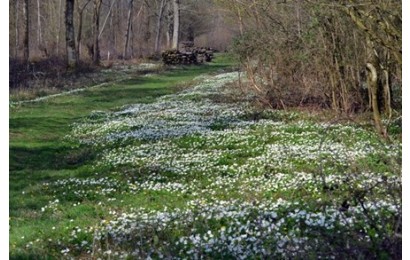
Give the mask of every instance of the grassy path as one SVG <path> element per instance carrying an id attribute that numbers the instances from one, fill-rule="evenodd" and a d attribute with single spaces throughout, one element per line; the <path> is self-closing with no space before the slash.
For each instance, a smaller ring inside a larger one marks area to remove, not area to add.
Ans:
<path id="1" fill-rule="evenodd" d="M 97 110 L 108 111 L 115 109 L 127 104 L 152 102 L 157 97 L 175 92 L 181 84 L 186 84 L 199 75 L 206 73 L 212 73 L 230 68 L 231 64 L 222 57 L 212 63 L 204 66 L 179 68 L 148 77 L 142 76 L 97 88 L 93 88 L 67 95 L 55 97 L 38 102 L 15 105 L 11 108 L 9 116 L 10 138 L 9 148 L 10 152 L 10 170 L 9 174 L 10 186 L 10 255 L 14 257 L 34 256 L 52 252 L 37 251 L 26 247 L 28 241 L 35 241 L 42 234 L 42 230 L 52 224 L 63 226 L 71 219 L 58 218 L 52 219 L 37 214 L 51 197 L 41 191 L 43 182 L 62 178 L 86 175 L 91 172 L 91 166 L 95 155 L 86 147 L 74 147 L 63 139 L 70 133 L 72 124 L 89 115 L 91 111 Z M 87 214 L 86 210 L 65 214 L 75 218 Z M 91 214 L 97 214 L 93 209 L 89 208 Z"/>
<path id="2" fill-rule="evenodd" d="M 141 77 L 108 86 L 87 90 L 37 103 L 28 103 L 12 109 L 10 116 L 10 258 L 43 258 L 162 259 L 237 259 L 348 258 L 355 254 L 359 258 L 399 258 L 401 245 L 401 194 L 401 144 L 399 140 L 389 143 L 384 142 L 363 124 L 322 122 L 308 113 L 270 110 L 256 111 L 250 102 L 251 98 L 226 83 L 236 81 L 238 74 L 220 71 L 230 66 L 221 59 L 208 66 L 180 69 L 149 77 Z M 199 76 L 191 87 L 176 91 L 176 87 Z M 203 73 L 217 72 L 211 76 Z"/>

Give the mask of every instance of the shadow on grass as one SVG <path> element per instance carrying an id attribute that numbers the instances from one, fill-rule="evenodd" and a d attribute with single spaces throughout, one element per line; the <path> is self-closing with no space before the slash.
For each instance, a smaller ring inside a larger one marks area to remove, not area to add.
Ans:
<path id="1" fill-rule="evenodd" d="M 29 130 L 33 133 L 40 131 L 45 134 L 52 133 L 56 133 L 67 132 L 67 121 L 70 121 L 70 118 L 62 117 L 59 118 L 55 117 L 48 116 L 46 112 L 41 115 L 33 116 L 29 115 L 20 117 L 10 118 L 9 123 L 10 133 L 16 132 L 16 130 Z M 54 131 L 49 131 L 52 129 Z"/>
<path id="2" fill-rule="evenodd" d="M 132 88 L 128 88 L 116 89 L 112 88 L 102 89 L 97 92 L 84 93 L 84 97 L 86 97 L 89 102 L 97 102 L 113 104 L 113 106 L 120 105 L 124 105 L 130 102 L 135 103 L 139 103 L 147 101 L 151 101 L 155 98 L 159 97 L 163 95 L 170 94 L 175 91 L 171 88 L 160 87 L 162 88 L 137 88 L 139 89 Z M 103 104 L 99 104 L 100 107 Z"/>
<path id="3" fill-rule="evenodd" d="M 73 169 L 86 164 L 95 159 L 95 155 L 90 148 L 86 147 L 77 149 L 73 149 L 67 146 L 53 146 L 55 147 L 47 146 L 33 147 L 11 146 L 10 151 L 9 163 L 10 171 L 29 170 L 50 170 Z"/>
<path id="4" fill-rule="evenodd" d="M 46 256 L 41 254 L 31 253 L 30 254 L 24 253 L 15 253 L 17 254 L 12 254 L 9 259 L 12 260 L 40 260 L 38 259 L 47 260 L 52 260 L 56 259 L 55 257 L 51 256 Z"/>

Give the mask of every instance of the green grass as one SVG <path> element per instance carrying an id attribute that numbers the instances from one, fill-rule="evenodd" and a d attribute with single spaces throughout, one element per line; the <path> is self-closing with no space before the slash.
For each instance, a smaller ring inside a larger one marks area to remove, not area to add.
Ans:
<path id="1" fill-rule="evenodd" d="M 175 92 L 182 86 L 189 85 L 193 78 L 204 73 L 213 73 L 231 68 L 232 64 L 228 58 L 222 56 L 216 58 L 214 62 L 207 65 L 184 67 L 170 69 L 150 77 L 138 77 L 113 84 L 87 90 L 73 94 L 51 98 L 43 101 L 13 105 L 10 109 L 9 119 L 10 137 L 9 149 L 10 153 L 9 189 L 10 219 L 10 258 L 15 259 L 34 259 L 52 257 L 59 248 L 54 242 L 61 237 L 67 237 L 70 232 L 70 219 L 74 219 L 76 224 L 95 223 L 108 213 L 103 210 L 105 206 L 95 207 L 94 203 L 96 199 L 85 200 L 81 206 L 72 207 L 68 197 L 58 205 L 61 211 L 60 216 L 53 216 L 39 213 L 42 207 L 52 199 L 52 194 L 46 190 L 42 183 L 63 178 L 87 176 L 96 172 L 92 169 L 95 153 L 86 146 L 74 147 L 63 138 L 71 131 L 70 125 L 86 117 L 94 110 L 111 111 L 125 105 L 135 103 L 150 103 L 160 96 Z M 153 194 L 139 194 L 135 196 L 118 196 L 118 201 L 122 200 L 127 205 L 151 205 L 153 209 L 167 201 L 169 205 L 182 203 L 178 201 L 168 200 L 168 194 L 159 193 Z M 45 252 L 35 245 L 39 244 L 46 248 L 50 244 L 54 250 Z M 55 232 L 46 234 L 44 230 L 49 230 L 51 226 L 55 226 Z M 27 247 L 27 242 L 40 240 L 31 247 Z M 44 241 L 50 238 L 52 242 Z"/>
<path id="2" fill-rule="evenodd" d="M 303 258 L 305 253 L 313 258 L 341 252 L 346 256 L 353 254 L 345 246 L 346 237 L 359 244 L 359 256 L 379 256 L 384 252 L 394 252 L 394 248 L 372 249 L 384 243 L 383 238 L 394 239 L 395 226 L 401 211 L 387 208 L 401 196 L 401 145 L 398 141 L 391 144 L 381 141 L 376 134 L 361 124 L 333 124 L 322 117 L 295 111 L 256 110 L 248 106 L 246 98 L 235 104 L 229 98 L 238 93 L 224 94 L 217 82 L 228 79 L 234 80 L 233 73 L 221 74 L 222 69 L 232 70 L 232 60 L 226 56 L 220 56 L 211 65 L 174 68 L 149 77 L 137 77 L 63 96 L 56 97 L 43 101 L 11 106 L 10 112 L 10 258 L 15 259 L 61 258 L 69 248 L 69 255 L 76 258 L 107 257 L 108 252 L 121 254 L 141 250 L 133 258 L 145 258 L 152 250 L 154 259 L 162 252 L 169 256 L 185 256 L 192 259 L 191 250 L 206 258 L 235 259 L 235 253 L 226 247 L 231 244 L 222 238 L 226 234 L 230 239 L 247 237 L 254 240 L 236 240 L 235 244 L 240 244 L 247 248 L 263 242 L 271 258 L 288 258 L 274 250 L 280 247 L 279 237 L 307 237 L 310 250 L 291 256 Z M 338 212 L 345 199 L 354 207 L 342 217 L 351 216 L 352 226 L 345 226 L 336 220 L 320 220 Z M 359 200 L 384 209 L 372 212 L 370 224 L 368 215 L 360 213 Z M 194 96 L 188 92 L 169 96 L 166 100 L 156 100 L 160 96 L 176 92 L 195 83 Z M 209 232 L 213 234 L 222 250 L 206 251 Z M 146 103 L 133 112 L 116 114 L 129 104 Z M 201 83 L 192 80 L 203 73 L 219 74 Z M 384 230 L 371 231 L 368 227 L 375 221 L 386 226 Z M 370 230 L 368 234 L 374 237 L 370 244 L 360 239 L 364 233 L 359 230 Z M 261 249 L 255 249 L 255 259 L 262 258 Z M 190 244 L 191 238 L 200 239 L 200 244 Z M 142 138 L 135 138 L 134 133 L 141 134 Z M 328 223 L 337 226 L 325 228 Z M 373 189 L 367 186 L 377 183 Z M 321 178 L 328 178 L 325 184 Z M 366 253 L 371 246 L 371 254 Z"/>

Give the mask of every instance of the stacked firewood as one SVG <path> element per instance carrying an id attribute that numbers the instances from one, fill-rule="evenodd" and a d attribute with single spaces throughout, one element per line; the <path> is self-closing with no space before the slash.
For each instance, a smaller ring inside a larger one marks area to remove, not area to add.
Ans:
<path id="1" fill-rule="evenodd" d="M 198 64 L 212 61 L 213 57 L 213 51 L 211 48 L 197 47 L 189 47 L 187 46 L 180 51 L 176 50 L 167 50 L 162 53 L 162 61 L 167 65 L 185 65 Z"/>
<path id="2" fill-rule="evenodd" d="M 180 65 L 185 64 L 183 65 L 192 64 L 197 64 L 197 57 L 194 53 L 190 52 L 181 52 L 177 50 L 167 50 L 162 53 L 162 59 L 165 65 Z"/>
<path id="3" fill-rule="evenodd" d="M 192 47 L 188 48 L 189 47 L 185 48 L 188 52 L 192 52 L 196 54 L 199 63 L 207 62 L 211 62 L 213 58 L 213 54 L 214 52 L 212 48 L 200 47 Z"/>

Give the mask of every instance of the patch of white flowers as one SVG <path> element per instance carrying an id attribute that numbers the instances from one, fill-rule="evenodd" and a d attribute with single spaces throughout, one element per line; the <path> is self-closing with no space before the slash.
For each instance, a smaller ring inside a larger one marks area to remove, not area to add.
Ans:
<path id="1" fill-rule="evenodd" d="M 57 197 L 66 199 L 69 198 L 76 201 L 82 201 L 83 199 L 96 197 L 97 196 L 104 196 L 109 198 L 116 193 L 119 193 L 121 190 L 121 183 L 115 179 L 106 177 L 102 177 L 100 178 L 73 178 L 57 180 L 57 181 L 49 183 L 48 182 L 43 184 L 46 189 L 50 191 Z"/>
<path id="2" fill-rule="evenodd" d="M 104 144 L 111 143 L 130 138 L 137 139 L 155 140 L 209 132 L 221 122 L 224 128 L 239 122 L 238 117 L 244 113 L 243 109 L 235 104 L 216 104 L 207 99 L 196 101 L 187 100 L 187 96 L 195 96 L 198 89 L 202 89 L 208 93 L 216 93 L 223 87 L 225 83 L 235 80 L 235 73 L 227 73 L 208 80 L 193 88 L 185 91 L 180 94 L 164 96 L 154 103 L 148 104 L 137 104 L 129 106 L 118 112 L 106 115 L 105 120 L 97 117 L 92 117 L 89 121 L 77 124 L 74 128 L 72 138 L 79 138 L 83 143 L 106 145 Z"/>
<path id="3" fill-rule="evenodd" d="M 127 250 L 133 250 L 133 256 L 144 258 L 166 256 L 172 259 L 180 259 L 179 255 L 197 259 L 205 255 L 212 257 L 233 257 L 237 259 L 245 259 L 251 257 L 279 257 L 284 258 L 300 256 L 314 248 L 331 248 L 331 241 L 319 236 L 315 237 L 315 231 L 330 232 L 337 230 L 342 226 L 348 227 L 360 220 L 364 210 L 373 214 L 377 211 L 383 210 L 385 214 L 396 214 L 400 209 L 388 203 L 381 201 L 374 206 L 369 205 L 352 207 L 349 213 L 340 212 L 337 208 L 329 207 L 323 210 L 310 208 L 303 203 L 286 201 L 281 199 L 274 201 L 261 201 L 245 202 L 240 200 L 218 201 L 207 202 L 199 199 L 188 202 L 185 210 L 177 209 L 173 210 L 155 211 L 134 210 L 133 212 L 118 214 L 114 220 L 102 222 L 102 227 L 95 236 L 102 241 L 108 236 L 112 239 L 112 247 L 128 245 Z M 362 229 L 371 228 L 369 223 L 363 223 Z M 369 237 L 363 236 L 362 241 L 370 241 Z M 330 255 L 320 255 L 325 258 Z M 159 240 L 159 237 L 168 239 Z M 127 252 L 118 251 L 122 254 Z"/>
<path id="4" fill-rule="evenodd" d="M 355 171 L 351 165 L 359 164 L 361 160 L 380 160 L 393 161 L 401 157 L 401 144 L 387 144 L 379 142 L 373 133 L 357 126 L 340 124 L 316 123 L 302 120 L 289 123 L 279 120 L 253 117 L 246 99 L 240 104 L 212 100 L 214 96 L 226 97 L 233 91 L 225 86 L 239 75 L 235 72 L 202 78 L 200 84 L 176 94 L 164 96 L 149 104 L 137 104 L 125 107 L 116 112 L 94 111 L 88 119 L 75 125 L 70 138 L 99 148 L 101 153 L 96 166 L 111 169 L 129 168 L 138 173 L 132 178 L 120 181 L 121 173 L 116 173 L 120 178 L 73 178 L 46 184 L 50 189 L 65 190 L 79 199 L 95 195 L 109 196 L 108 202 L 117 194 L 140 195 L 144 192 L 164 192 L 170 196 L 183 197 L 187 202 L 184 207 L 152 211 L 141 209 L 117 212 L 113 211 L 109 219 L 104 219 L 95 231 L 93 249 L 103 257 L 161 258 L 178 259 L 182 256 L 192 259 L 233 257 L 237 259 L 276 257 L 281 258 L 303 257 L 304 253 L 322 249 L 331 250 L 333 232 L 346 232 L 359 228 L 364 235 L 373 230 L 382 230 L 382 222 L 376 222 L 391 215 L 401 214 L 401 202 L 386 192 L 387 187 L 401 187 L 401 178 L 386 169 L 374 169 Z M 355 198 L 348 198 L 350 205 L 346 206 L 342 200 L 329 202 L 322 197 L 324 190 L 334 190 L 343 194 L 353 189 L 369 191 Z M 284 112 L 271 112 L 271 118 L 296 117 Z M 337 258 L 337 254 L 317 252 L 316 257 Z M 371 237 L 365 235 L 355 238 L 357 242 L 370 243 Z M 380 194 L 377 200 L 364 202 L 363 197 Z M 298 194 L 305 194 L 311 201 L 304 201 Z M 312 197 L 317 205 L 312 206 Z M 369 219 L 379 224 L 374 226 Z"/>

